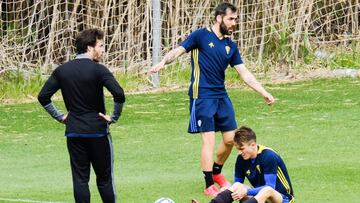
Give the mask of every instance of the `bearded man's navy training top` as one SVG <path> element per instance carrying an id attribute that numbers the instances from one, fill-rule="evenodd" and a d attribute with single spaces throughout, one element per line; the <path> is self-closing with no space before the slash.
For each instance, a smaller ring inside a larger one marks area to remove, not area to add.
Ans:
<path id="1" fill-rule="evenodd" d="M 241 59 L 237 44 L 235 43 L 227 36 L 220 40 L 210 28 L 202 28 L 193 32 L 180 44 L 187 52 L 191 51 L 191 62 L 192 68 L 191 83 L 189 89 L 189 96 L 194 99 L 201 98 L 221 98 L 228 97 L 225 87 L 225 71 L 228 66 L 235 66 L 243 63 L 242 59 Z"/>

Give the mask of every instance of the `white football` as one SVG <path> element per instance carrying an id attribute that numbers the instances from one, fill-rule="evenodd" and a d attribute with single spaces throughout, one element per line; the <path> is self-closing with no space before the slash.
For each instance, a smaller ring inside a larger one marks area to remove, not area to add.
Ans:
<path id="1" fill-rule="evenodd" d="M 159 199 L 154 202 L 155 203 L 175 203 L 172 199 L 165 197 L 163 197 Z"/>

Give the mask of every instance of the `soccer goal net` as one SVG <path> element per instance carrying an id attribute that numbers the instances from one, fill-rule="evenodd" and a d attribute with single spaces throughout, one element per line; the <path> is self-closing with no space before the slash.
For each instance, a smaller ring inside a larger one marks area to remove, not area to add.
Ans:
<path id="1" fill-rule="evenodd" d="M 75 56 L 74 39 L 77 33 L 83 29 L 96 27 L 102 29 L 106 36 L 105 40 L 107 53 L 103 61 L 111 69 L 127 74 L 145 75 L 152 62 L 153 36 L 154 23 L 153 18 L 153 0 L 75 0 L 71 1 L 55 0 L 2 0 L 0 4 L 0 71 L 13 69 L 28 71 L 41 70 L 42 73 L 50 73 L 53 68 Z M 238 45 L 245 61 L 258 64 L 268 60 L 274 60 L 286 63 L 297 60 L 305 55 L 310 47 L 314 48 L 325 45 L 342 45 L 347 46 L 360 40 L 359 22 L 359 15 L 360 5 L 359 0 L 247 0 L 232 0 L 238 9 L 237 29 L 232 38 Z M 210 27 L 214 19 L 214 8 L 222 1 L 212 0 L 159 0 L 161 7 L 161 37 L 160 41 L 162 54 L 179 45 L 186 35 L 200 27 Z"/>

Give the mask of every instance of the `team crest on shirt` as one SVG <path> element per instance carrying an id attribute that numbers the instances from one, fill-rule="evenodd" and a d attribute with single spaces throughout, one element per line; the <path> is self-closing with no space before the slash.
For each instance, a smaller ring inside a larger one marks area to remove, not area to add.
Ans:
<path id="1" fill-rule="evenodd" d="M 214 47 L 214 43 L 212 42 L 211 42 L 208 44 L 210 48 L 213 48 Z"/>
<path id="2" fill-rule="evenodd" d="M 250 173 L 250 170 L 247 170 L 246 173 L 246 175 L 250 175 L 251 171 Z"/>
<path id="3" fill-rule="evenodd" d="M 202 121 L 200 120 L 198 120 L 197 123 L 199 127 L 201 127 Z"/>
<path id="4" fill-rule="evenodd" d="M 229 54 L 230 52 L 230 47 L 229 46 L 225 46 L 226 53 Z"/>

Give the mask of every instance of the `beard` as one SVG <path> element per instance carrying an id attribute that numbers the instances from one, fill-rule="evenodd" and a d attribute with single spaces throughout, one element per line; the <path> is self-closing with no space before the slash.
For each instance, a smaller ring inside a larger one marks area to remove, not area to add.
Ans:
<path id="1" fill-rule="evenodd" d="M 232 26 L 230 29 L 226 27 L 226 26 L 223 21 L 222 21 L 220 25 L 220 31 L 222 35 L 231 35 L 234 29 Z M 230 30 L 231 29 L 233 30 Z"/>
<path id="2" fill-rule="evenodd" d="M 93 61 L 98 62 L 100 62 L 102 58 L 102 54 L 100 53 L 95 53 L 94 56 Z"/>

